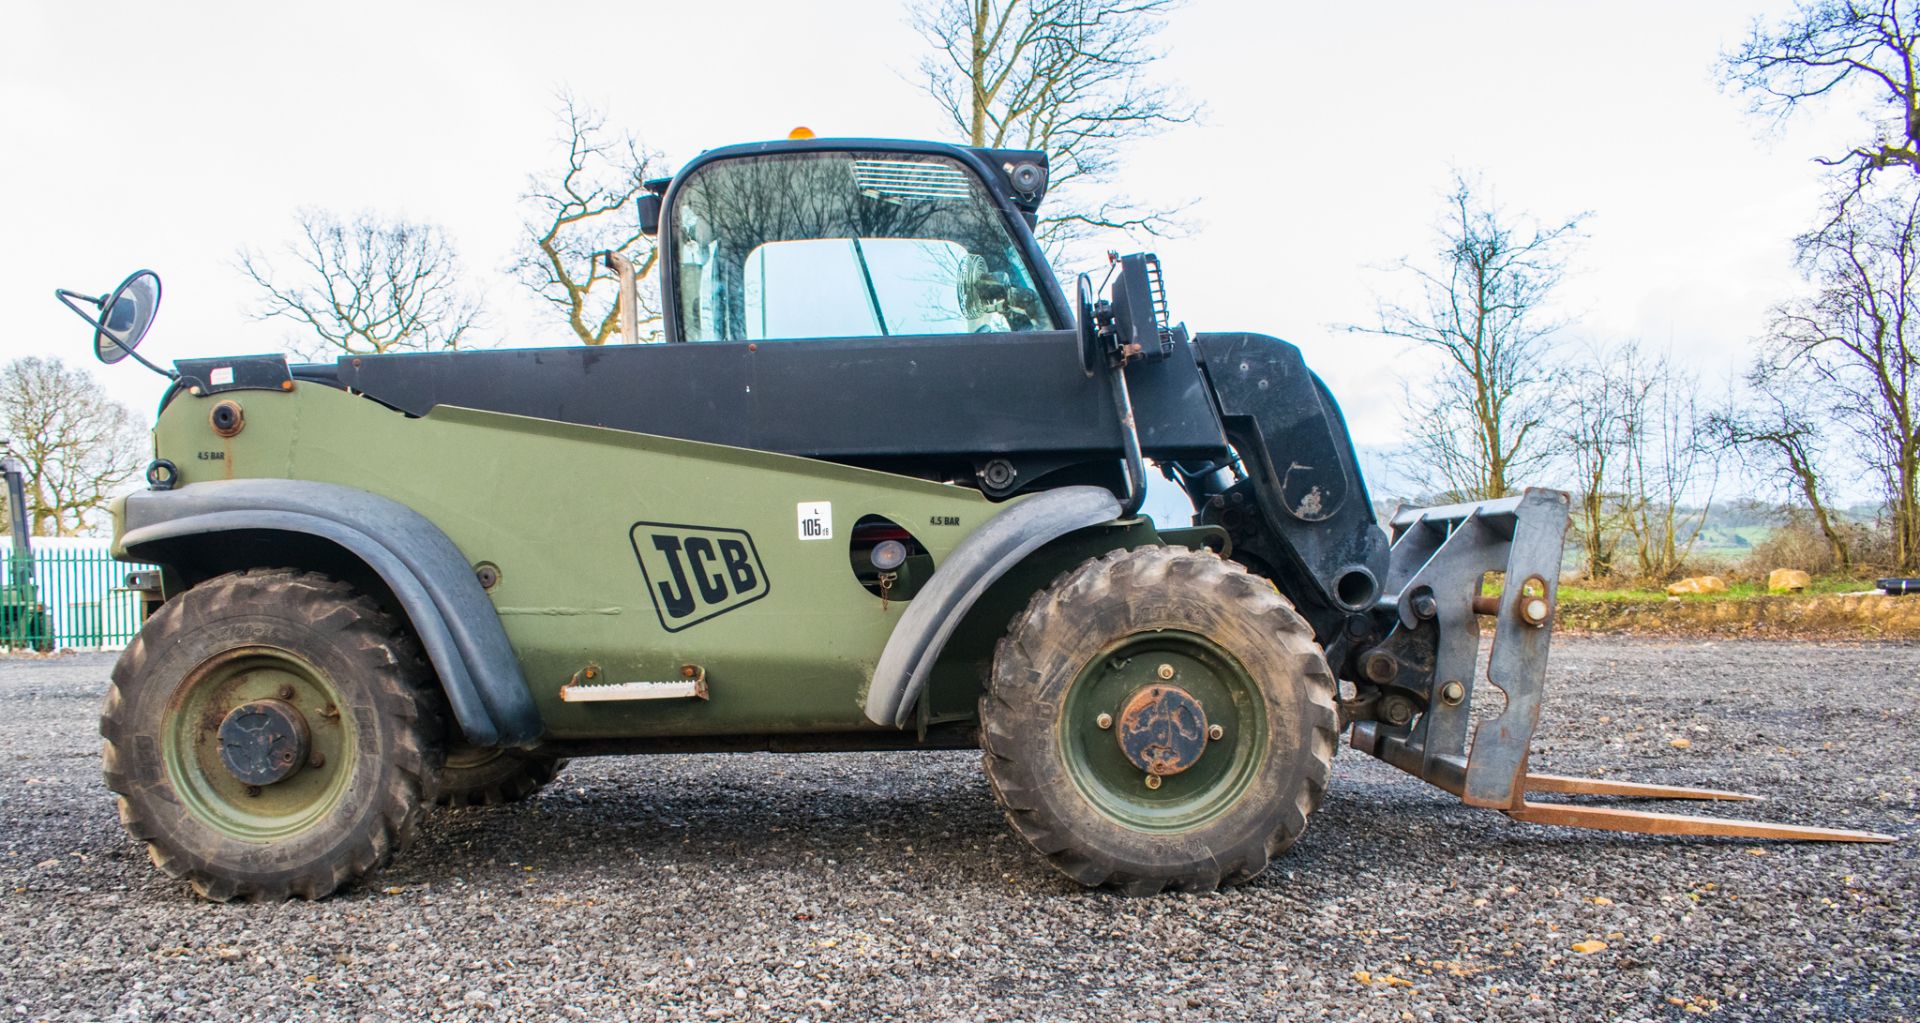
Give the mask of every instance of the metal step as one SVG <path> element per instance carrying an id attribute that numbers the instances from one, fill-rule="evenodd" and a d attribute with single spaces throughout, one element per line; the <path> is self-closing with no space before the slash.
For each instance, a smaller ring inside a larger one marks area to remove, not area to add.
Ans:
<path id="1" fill-rule="evenodd" d="M 682 667 L 683 678 L 665 681 L 633 681 L 621 683 L 598 683 L 593 681 L 603 675 L 598 667 L 592 665 L 573 676 L 569 683 L 560 689 L 562 702 L 602 702 L 683 699 L 709 699 L 706 671 L 701 666 L 687 665 Z"/>

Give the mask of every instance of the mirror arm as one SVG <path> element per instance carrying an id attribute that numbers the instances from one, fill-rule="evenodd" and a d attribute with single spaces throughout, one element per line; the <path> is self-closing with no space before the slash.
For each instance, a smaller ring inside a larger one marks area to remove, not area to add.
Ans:
<path id="1" fill-rule="evenodd" d="M 180 374 L 177 370 L 160 367 L 132 350 L 127 349 L 116 340 L 115 344 L 122 349 L 137 362 L 148 369 L 170 380 L 176 381 L 180 379 Z"/>
<path id="2" fill-rule="evenodd" d="M 1118 359 L 1110 370 L 1114 400 L 1118 410 L 1121 429 L 1127 492 L 1120 518 L 1129 518 L 1137 514 L 1145 502 L 1147 485 L 1143 458 L 1125 372 L 1126 359 Z"/>
<path id="3" fill-rule="evenodd" d="M 1078 330 L 1083 366 L 1090 378 L 1095 375 L 1101 363 L 1105 363 L 1121 430 L 1124 469 L 1127 488 L 1120 517 L 1129 518 L 1137 514 L 1145 502 L 1147 485 L 1144 461 L 1126 377 L 1126 365 L 1130 360 L 1129 353 L 1121 349 L 1111 307 L 1106 301 L 1096 301 L 1095 297 L 1113 277 L 1111 265 L 1108 277 L 1097 290 L 1085 272 L 1078 277 Z"/>
<path id="4" fill-rule="evenodd" d="M 97 297 L 61 288 L 56 290 L 56 296 L 72 311 L 79 316 L 97 331 L 105 331 L 103 323 L 80 308 L 73 300 L 77 299 L 91 303 L 98 309 L 104 310 L 106 296 Z M 115 339 L 116 346 L 124 347 Z"/>

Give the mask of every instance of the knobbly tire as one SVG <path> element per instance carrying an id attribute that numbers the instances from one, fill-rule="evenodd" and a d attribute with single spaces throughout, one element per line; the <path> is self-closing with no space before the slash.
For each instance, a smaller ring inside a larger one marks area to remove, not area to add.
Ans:
<path id="1" fill-rule="evenodd" d="M 1268 582 L 1211 553 L 1151 546 L 1090 559 L 1036 595 L 999 642 L 980 714 L 986 776 L 1014 828 L 1059 870 L 1080 883 L 1143 896 L 1166 890 L 1206 891 L 1254 877 L 1300 837 L 1326 789 L 1337 739 L 1336 684 L 1308 625 Z"/>
<path id="2" fill-rule="evenodd" d="M 569 761 L 537 753 L 512 749 L 484 748 L 457 744 L 447 752 L 444 765 L 435 773 L 432 797 L 437 804 L 452 807 L 469 807 L 503 805 L 525 799 L 552 782 Z"/>
<path id="3" fill-rule="evenodd" d="M 321 898 L 385 865 L 412 837 L 440 753 L 444 719 L 428 666 L 411 637 L 365 596 L 329 576 L 286 569 L 255 569 L 210 579 L 162 605 L 115 665 L 101 721 L 106 785 L 119 796 L 120 819 L 164 873 L 187 880 L 196 893 L 213 901 Z"/>

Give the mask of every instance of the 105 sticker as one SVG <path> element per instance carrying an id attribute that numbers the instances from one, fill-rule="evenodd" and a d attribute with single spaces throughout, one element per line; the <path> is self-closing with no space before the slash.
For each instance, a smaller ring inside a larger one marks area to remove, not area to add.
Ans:
<path id="1" fill-rule="evenodd" d="M 802 502 L 797 505 L 798 527 L 798 539 L 802 541 L 815 540 L 829 540 L 833 538 L 832 510 L 830 502 Z"/>

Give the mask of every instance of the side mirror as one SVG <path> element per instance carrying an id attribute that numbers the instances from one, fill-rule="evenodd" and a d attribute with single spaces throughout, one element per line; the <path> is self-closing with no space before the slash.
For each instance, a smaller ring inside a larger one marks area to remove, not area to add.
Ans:
<path id="1" fill-rule="evenodd" d="M 129 276 L 107 296 L 97 297 L 65 289 L 56 289 L 56 296 L 71 310 L 94 327 L 93 344 L 96 356 L 103 363 L 114 364 L 129 356 L 165 375 L 170 375 L 133 353 L 153 323 L 162 292 L 160 278 L 152 270 L 139 270 Z M 76 302 L 88 303 L 99 311 L 92 315 Z"/>
<path id="2" fill-rule="evenodd" d="M 141 270 L 128 277 L 105 300 L 102 307 L 102 319 L 96 330 L 94 341 L 97 358 L 104 363 L 113 364 L 131 354 L 140 343 L 154 320 L 161 295 L 161 284 L 158 275 L 149 270 Z"/>
<path id="3" fill-rule="evenodd" d="M 659 229 L 661 214 L 662 197 L 658 194 L 647 192 L 637 197 L 635 201 L 640 231 L 647 236 L 657 235 Z"/>
<path id="4" fill-rule="evenodd" d="M 1087 273 L 1081 273 L 1077 279 L 1076 312 L 1078 341 L 1083 369 L 1088 378 L 1095 376 L 1105 365 L 1102 331 L 1096 320 L 1097 305 L 1105 305 L 1104 301 L 1096 299 L 1096 289 Z M 1107 317 L 1110 325 L 1110 306 Z"/>

